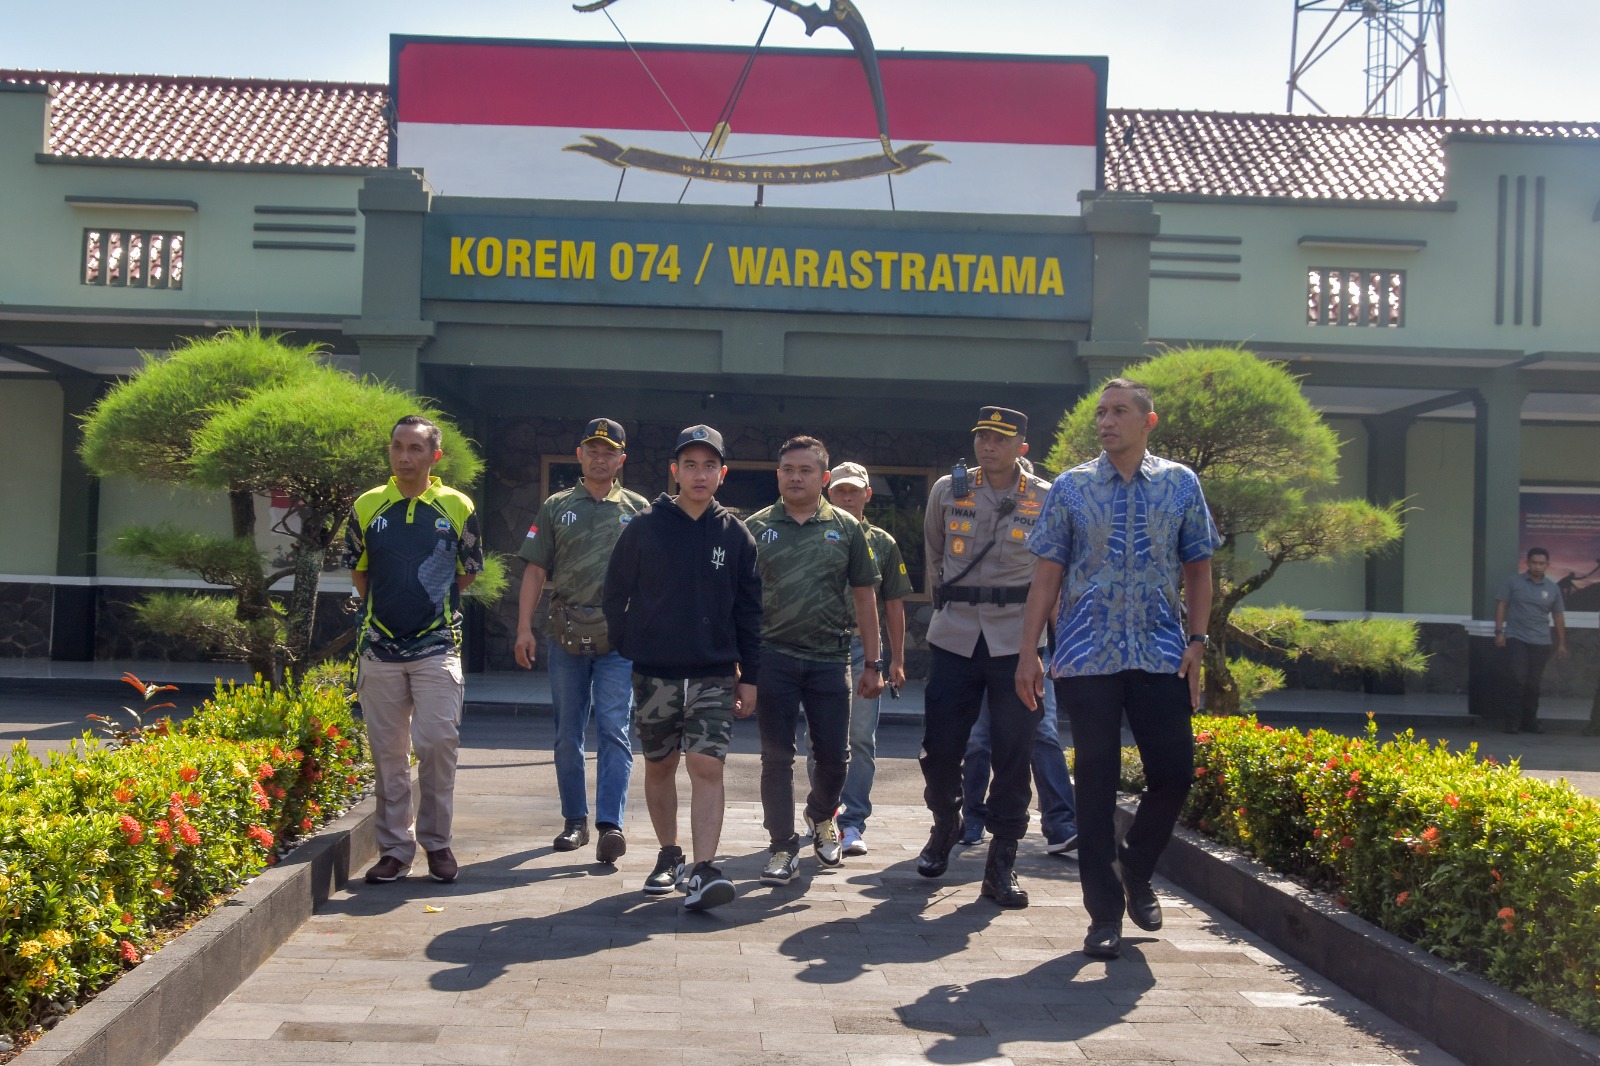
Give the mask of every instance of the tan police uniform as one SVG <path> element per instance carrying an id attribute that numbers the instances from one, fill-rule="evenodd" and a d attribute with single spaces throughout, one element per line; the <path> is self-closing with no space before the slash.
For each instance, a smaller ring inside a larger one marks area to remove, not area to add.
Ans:
<path id="1" fill-rule="evenodd" d="M 969 495 L 954 498 L 950 475 L 943 477 L 933 486 L 925 516 L 925 558 L 930 564 L 930 581 L 937 609 L 928 627 L 928 643 L 963 656 L 972 657 L 981 634 L 993 656 L 1017 654 L 1020 650 L 1023 609 L 1037 557 L 1026 549 L 1027 538 L 1040 515 L 1050 483 L 1020 469 L 1018 483 L 1007 493 L 988 485 L 981 469 L 969 473 Z M 992 540 L 995 544 L 955 586 L 945 583 L 961 574 Z M 1000 513 L 1008 496 L 1015 504 L 1008 514 Z"/>

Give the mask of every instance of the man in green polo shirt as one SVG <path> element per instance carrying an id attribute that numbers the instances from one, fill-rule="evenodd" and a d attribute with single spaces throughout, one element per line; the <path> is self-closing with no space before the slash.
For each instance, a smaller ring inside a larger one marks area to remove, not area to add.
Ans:
<path id="1" fill-rule="evenodd" d="M 746 524 L 756 539 L 763 590 L 762 650 L 757 691 L 757 716 L 761 739 L 761 796 L 771 855 L 760 877 L 765 884 L 786 885 L 797 872 L 799 841 L 795 831 L 793 768 L 799 719 L 804 712 L 815 769 L 804 816 L 819 863 L 830 868 L 842 860 L 836 814 L 847 771 L 851 695 L 850 646 L 858 618 L 866 661 L 857 692 L 865 699 L 877 698 L 884 684 L 875 589 L 878 576 L 865 531 L 851 515 L 831 505 L 821 494 L 829 476 L 827 447 L 813 436 L 797 436 L 781 445 L 777 475 L 781 500 L 749 517 Z"/>
<path id="2" fill-rule="evenodd" d="M 518 555 L 527 562 L 520 589 L 515 657 L 520 666 L 531 669 L 539 646 L 531 624 L 546 584 L 552 589 L 546 657 L 556 729 L 554 760 L 565 828 L 552 841 L 555 851 L 573 851 L 589 842 L 584 743 L 591 715 L 596 721 L 598 743 L 596 781 L 597 862 L 612 864 L 626 852 L 622 825 L 633 759 L 629 730 L 632 704 L 632 664 L 610 647 L 602 608 L 602 591 L 611 553 L 626 524 L 649 504 L 642 496 L 623 488 L 618 480 L 626 455 L 625 429 L 611 418 L 596 418 L 588 423 L 576 451 L 583 473 L 578 486 L 550 496 L 542 505 Z"/>

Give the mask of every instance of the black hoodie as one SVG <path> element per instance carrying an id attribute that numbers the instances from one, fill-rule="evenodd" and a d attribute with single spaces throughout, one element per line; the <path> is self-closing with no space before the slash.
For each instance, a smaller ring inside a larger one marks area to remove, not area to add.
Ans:
<path id="1" fill-rule="evenodd" d="M 657 677 L 680 678 L 730 675 L 738 663 L 742 684 L 757 681 L 761 622 L 761 582 L 757 568 L 756 543 L 744 523 L 714 499 L 698 519 L 691 518 L 665 492 L 627 524 L 611 553 L 602 600 L 612 645 L 639 673 Z"/>

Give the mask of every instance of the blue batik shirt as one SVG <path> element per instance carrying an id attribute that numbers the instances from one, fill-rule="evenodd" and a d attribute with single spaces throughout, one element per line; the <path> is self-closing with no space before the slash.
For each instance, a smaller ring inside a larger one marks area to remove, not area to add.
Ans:
<path id="1" fill-rule="evenodd" d="M 1051 674 L 1056 677 L 1103 675 L 1131 669 L 1170 674 L 1177 672 L 1188 643 L 1182 616 L 1180 594 L 1181 564 L 1208 559 L 1221 543 L 1195 473 L 1183 465 L 1145 453 L 1135 478 L 1125 482 L 1104 452 L 1098 458 L 1062 473 L 1053 483 L 1026 547 L 1036 555 L 1064 567 L 1064 581 Z"/>

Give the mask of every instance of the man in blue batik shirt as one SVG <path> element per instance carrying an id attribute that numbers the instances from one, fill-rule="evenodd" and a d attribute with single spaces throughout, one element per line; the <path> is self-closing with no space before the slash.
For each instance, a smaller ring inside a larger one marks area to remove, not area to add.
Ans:
<path id="1" fill-rule="evenodd" d="M 1039 557 L 1026 604 L 1021 647 L 1032 649 L 1058 599 L 1057 643 L 1050 670 L 1058 702 L 1069 714 L 1074 738 L 1081 881 L 1091 922 L 1084 949 L 1093 958 L 1114 958 L 1120 954 L 1123 910 L 1143 930 L 1160 929 L 1163 915 L 1150 882 L 1156 863 L 1171 835 L 1193 777 L 1193 739 L 1190 716 L 1199 707 L 1201 666 L 1212 596 L 1210 557 L 1220 542 L 1195 473 L 1186 466 L 1148 454 L 1145 446 L 1158 419 L 1147 386 L 1119 377 L 1105 383 L 1096 408 L 1095 423 L 1103 451 L 1099 458 L 1062 473 L 1054 482 L 1026 546 Z M 1124 713 L 1142 758 L 1148 785 L 1133 823 L 1119 849 L 1115 841 L 1114 816 Z M 1038 705 L 1046 676 L 1039 656 L 1022 654 L 1015 674 L 1018 693 L 1030 708 Z"/>

